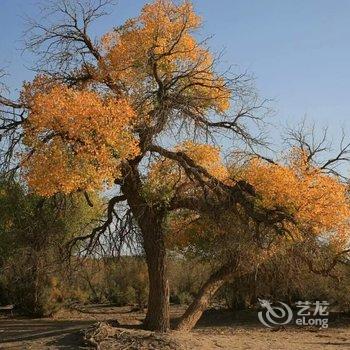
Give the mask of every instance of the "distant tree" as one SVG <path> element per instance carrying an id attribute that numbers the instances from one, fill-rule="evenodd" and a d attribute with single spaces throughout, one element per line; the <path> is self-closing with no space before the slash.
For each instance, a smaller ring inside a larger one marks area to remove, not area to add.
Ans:
<path id="1" fill-rule="evenodd" d="M 76 195 L 72 198 L 68 199 L 61 195 L 48 199 L 27 193 L 17 182 L 1 181 L 0 186 L 0 251 L 1 259 L 0 264 L 3 286 L 9 300 L 25 313 L 40 316 L 49 314 L 55 310 L 57 303 L 53 298 L 56 277 L 65 275 L 65 264 L 62 258 L 62 253 L 66 243 L 76 235 L 91 227 L 93 221 L 99 218 L 98 205 L 94 208 L 89 207 L 81 195 Z"/>

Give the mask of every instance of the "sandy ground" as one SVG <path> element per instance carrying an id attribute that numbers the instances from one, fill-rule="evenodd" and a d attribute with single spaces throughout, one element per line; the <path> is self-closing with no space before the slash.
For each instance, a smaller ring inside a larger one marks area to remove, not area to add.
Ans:
<path id="1" fill-rule="evenodd" d="M 263 327 L 257 322 L 256 312 L 233 313 L 228 311 L 215 311 L 207 312 L 198 325 L 191 333 L 185 334 L 172 332 L 164 337 L 138 328 L 145 314 L 133 312 L 127 307 L 121 308 L 105 306 L 87 306 L 78 310 L 61 312 L 52 319 L 28 319 L 16 317 L 1 317 L 0 322 L 0 349 L 88 349 L 89 347 L 83 340 L 83 331 L 99 321 L 106 321 L 115 325 L 116 319 L 119 324 L 118 328 L 113 328 L 115 333 L 101 343 L 101 349 L 162 349 L 206 350 L 213 349 L 241 349 L 264 350 L 269 349 L 286 350 L 350 349 L 350 319 L 342 319 L 331 322 L 328 329 L 323 329 L 299 327 L 289 327 L 275 331 Z M 172 310 L 172 317 L 177 318 L 183 310 L 175 306 Z"/>

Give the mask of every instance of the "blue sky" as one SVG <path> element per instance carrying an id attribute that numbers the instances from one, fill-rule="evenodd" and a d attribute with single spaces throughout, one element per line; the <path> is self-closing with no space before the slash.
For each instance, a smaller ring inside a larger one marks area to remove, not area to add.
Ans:
<path id="1" fill-rule="evenodd" d="M 287 122 L 294 125 L 306 115 L 308 119 L 315 121 L 319 127 L 329 125 L 335 139 L 342 125 L 350 135 L 349 125 L 345 122 L 350 116 L 350 27 L 349 23 L 350 13 L 350 0 L 344 0 L 194 0 L 195 8 L 202 15 L 204 22 L 204 32 L 214 34 L 211 45 L 216 51 L 225 48 L 225 63 L 238 65 L 243 69 L 247 69 L 255 75 L 257 86 L 262 97 L 275 99 L 272 105 L 276 112 L 275 122 L 283 125 Z M 21 36 L 24 29 L 23 14 L 38 17 L 37 0 L 2 0 L 0 16 L 0 67 L 5 67 L 10 74 L 6 81 L 12 90 L 21 86 L 21 81 L 32 78 L 32 74 L 25 66 L 30 66 L 32 57 L 21 54 Z M 111 16 L 102 20 L 94 28 L 94 35 L 98 35 L 123 22 L 126 18 L 137 15 L 145 0 L 119 0 Z"/>

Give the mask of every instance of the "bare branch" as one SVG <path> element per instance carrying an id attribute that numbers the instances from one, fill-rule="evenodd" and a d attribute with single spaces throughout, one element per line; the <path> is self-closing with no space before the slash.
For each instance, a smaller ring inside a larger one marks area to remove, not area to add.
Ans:
<path id="1" fill-rule="evenodd" d="M 101 56 L 96 42 L 89 36 L 88 32 L 92 22 L 99 18 L 108 14 L 108 8 L 114 2 L 111 0 L 100 0 L 96 1 L 82 0 L 75 1 L 71 0 L 59 0 L 46 3 L 42 8 L 42 17 L 39 21 L 27 17 L 28 29 L 25 34 L 25 49 L 30 51 L 38 55 L 40 59 L 34 70 L 44 71 L 54 76 L 61 75 L 65 72 L 78 68 L 80 69 L 83 64 L 93 63 L 93 61 L 100 60 Z M 55 18 L 55 22 L 50 22 L 50 18 Z"/>
<path id="2" fill-rule="evenodd" d="M 115 218 L 115 208 L 116 204 L 122 202 L 126 200 L 125 196 L 121 195 L 117 196 L 111 198 L 108 203 L 106 215 L 106 219 L 98 226 L 93 229 L 91 233 L 86 235 L 74 237 L 68 244 L 68 250 L 71 255 L 73 249 L 78 242 L 88 241 L 88 245 L 86 250 L 89 254 L 93 250 L 97 243 L 101 235 L 106 232 L 106 231 L 110 226 Z"/>
<path id="3" fill-rule="evenodd" d="M 345 142 L 345 132 L 342 130 L 341 138 L 339 144 L 338 149 L 335 153 L 332 143 L 329 141 L 328 132 L 328 128 L 324 128 L 318 137 L 314 123 L 309 128 L 306 124 L 305 120 L 296 128 L 287 128 L 287 134 L 286 141 L 289 147 L 293 147 L 295 146 L 302 150 L 307 156 L 307 160 L 310 164 L 315 166 L 327 173 L 335 176 L 345 181 L 348 181 L 348 177 L 344 175 L 344 170 L 343 165 L 350 161 L 350 142 Z"/>

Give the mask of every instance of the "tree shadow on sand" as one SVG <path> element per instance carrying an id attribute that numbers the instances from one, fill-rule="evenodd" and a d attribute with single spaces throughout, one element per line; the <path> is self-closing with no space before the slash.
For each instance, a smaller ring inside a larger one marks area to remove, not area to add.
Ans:
<path id="1" fill-rule="evenodd" d="M 44 343 L 51 338 L 55 337 L 55 341 L 51 341 L 52 345 L 56 345 L 60 349 L 77 349 L 78 342 L 81 342 L 82 337 L 79 335 L 79 331 L 94 323 L 94 321 L 66 321 L 44 320 L 12 319 L 8 319 L 6 320 L 0 320 L 0 344 L 19 343 L 29 341 L 40 341 Z"/>

